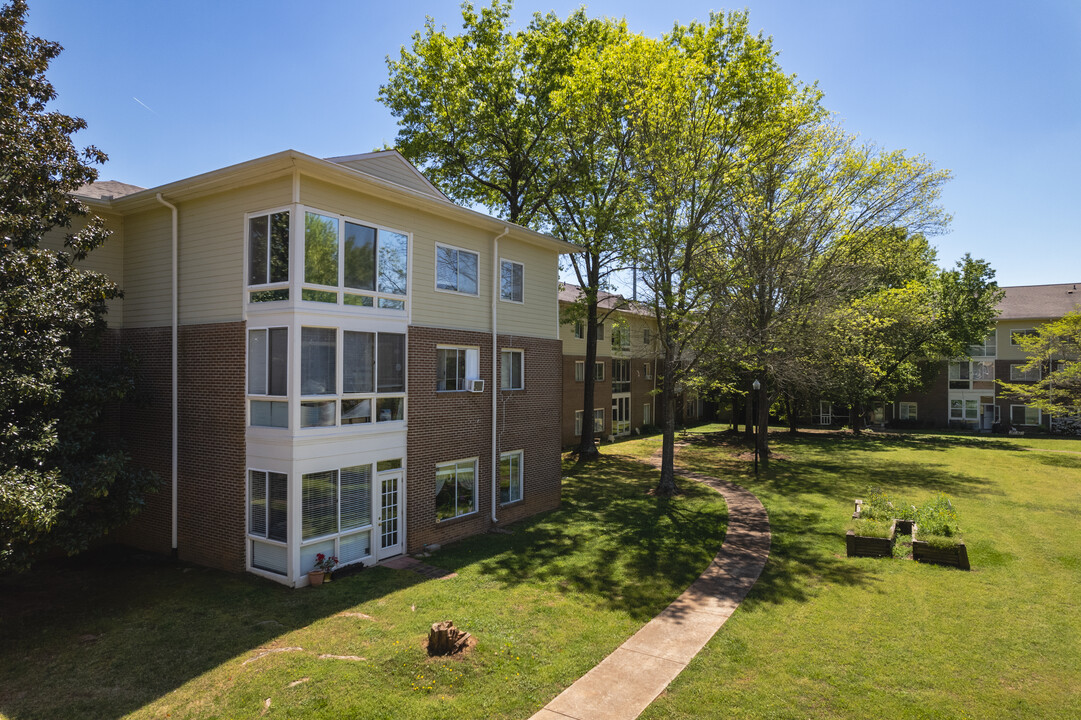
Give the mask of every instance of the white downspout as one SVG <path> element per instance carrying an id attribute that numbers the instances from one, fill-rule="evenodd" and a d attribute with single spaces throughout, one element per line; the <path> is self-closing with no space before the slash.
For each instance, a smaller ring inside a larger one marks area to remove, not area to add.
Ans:
<path id="1" fill-rule="evenodd" d="M 174 558 L 178 552 L 178 210 L 176 206 L 166 201 L 160 192 L 155 195 L 158 202 L 170 209 L 172 214 L 171 231 L 171 419 L 172 427 L 171 436 L 171 545 Z"/>
<path id="2" fill-rule="evenodd" d="M 504 227 L 503 231 L 493 238 L 493 289 L 491 315 L 492 321 L 492 365 L 493 373 L 491 411 L 491 432 L 492 466 L 491 470 L 492 500 L 491 519 L 493 524 L 498 522 L 497 514 L 498 500 L 498 472 L 499 460 L 497 440 L 497 396 L 499 377 L 497 372 L 498 344 L 497 310 L 500 290 L 499 283 L 500 277 L 499 240 L 509 234 L 509 227 Z"/>

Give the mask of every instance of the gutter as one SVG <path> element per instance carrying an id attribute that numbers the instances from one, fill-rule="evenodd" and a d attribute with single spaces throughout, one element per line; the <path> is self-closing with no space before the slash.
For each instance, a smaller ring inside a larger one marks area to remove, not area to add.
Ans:
<path id="1" fill-rule="evenodd" d="M 156 195 L 157 201 L 171 210 L 171 381 L 171 520 L 171 548 L 175 560 L 178 554 L 178 211 L 177 207 L 164 199 L 159 191 Z"/>
<path id="2" fill-rule="evenodd" d="M 493 270 L 493 290 L 491 314 L 492 330 L 492 367 L 493 375 L 491 409 L 491 436 L 492 464 L 491 471 L 492 499 L 491 518 L 493 525 L 498 522 L 497 514 L 498 500 L 498 468 L 499 464 L 497 432 L 497 393 L 499 377 L 497 373 L 498 345 L 497 309 L 499 300 L 499 281 L 500 277 L 499 240 L 509 234 L 510 226 L 505 226 L 502 232 L 493 238 L 492 244 Z"/>

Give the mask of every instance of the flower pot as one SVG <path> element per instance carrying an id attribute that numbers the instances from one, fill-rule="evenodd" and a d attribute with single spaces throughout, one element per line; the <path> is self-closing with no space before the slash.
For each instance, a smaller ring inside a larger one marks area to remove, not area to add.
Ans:
<path id="1" fill-rule="evenodd" d="M 309 571 L 308 574 L 309 584 L 312 586 L 320 586 L 323 582 L 325 573 L 321 571 Z"/>

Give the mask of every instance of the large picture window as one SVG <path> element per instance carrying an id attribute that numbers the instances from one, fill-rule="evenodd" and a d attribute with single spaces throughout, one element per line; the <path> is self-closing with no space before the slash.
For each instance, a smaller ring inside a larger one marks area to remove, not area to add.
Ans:
<path id="1" fill-rule="evenodd" d="M 249 329 L 248 338 L 248 388 L 251 426 L 288 427 L 288 404 L 286 400 L 258 399 L 262 397 L 283 397 L 287 396 L 288 360 L 288 328 Z"/>
<path id="2" fill-rule="evenodd" d="M 478 295 L 478 273 L 479 257 L 477 253 L 457 248 L 436 244 L 436 287 L 441 290 L 456 292 L 471 295 Z"/>
<path id="3" fill-rule="evenodd" d="M 522 500 L 523 473 L 522 466 L 523 451 L 501 453 L 500 460 L 499 490 L 501 504 L 507 504 Z"/>
<path id="4" fill-rule="evenodd" d="M 520 263 L 502 259 L 500 277 L 500 299 L 505 301 L 521 303 L 524 299 L 524 266 Z"/>
<path id="5" fill-rule="evenodd" d="M 474 458 L 436 465 L 435 508 L 437 521 L 450 519 L 476 512 L 477 476 L 477 460 Z"/>
<path id="6" fill-rule="evenodd" d="M 341 216 L 308 211 L 305 215 L 304 246 L 304 286 L 301 299 L 308 301 L 396 310 L 404 310 L 407 292 L 408 236 L 395 231 L 369 226 Z"/>
<path id="7" fill-rule="evenodd" d="M 248 221 L 248 285 L 253 286 L 269 286 L 262 289 L 251 291 L 249 296 L 250 302 L 262 302 L 288 299 L 290 214 L 287 210 L 250 217 Z"/>
<path id="8" fill-rule="evenodd" d="M 302 332 L 301 357 L 301 427 L 314 427 L 405 420 L 405 357 L 406 347 L 404 334 L 342 331 L 340 354 L 337 329 L 303 327 Z M 339 358 L 341 367 L 341 391 L 337 388 Z M 324 399 L 326 395 L 340 396 L 340 414 L 337 399 Z"/>

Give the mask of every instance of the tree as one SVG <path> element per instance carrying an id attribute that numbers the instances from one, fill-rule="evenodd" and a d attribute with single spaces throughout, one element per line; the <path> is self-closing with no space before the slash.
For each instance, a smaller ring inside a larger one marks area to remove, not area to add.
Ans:
<path id="1" fill-rule="evenodd" d="M 1038 377 L 1037 381 L 1022 383 L 997 381 L 1004 393 L 1026 405 L 1033 406 L 1057 419 L 1074 418 L 1074 430 L 1081 432 L 1081 425 L 1075 422 L 1081 413 L 1081 310 L 1075 310 L 1058 319 L 1039 326 L 1033 334 L 1016 333 L 1012 340 L 1030 357 L 1019 369 Z"/>
<path id="2" fill-rule="evenodd" d="M 26 569 L 34 557 L 55 547 L 72 553 L 85 547 L 88 541 L 131 516 L 155 477 L 131 468 L 126 455 L 100 438 L 98 421 L 105 405 L 124 397 L 131 387 L 131 376 L 101 363 L 94 367 L 76 361 L 74 345 L 90 351 L 104 326 L 105 302 L 120 295 L 118 288 L 103 276 L 76 266 L 109 236 L 101 221 L 70 193 L 97 178 L 92 164 L 104 162 L 107 157 L 93 146 L 79 152 L 72 144 L 71 135 L 86 126 L 83 120 L 45 109 L 56 93 L 44 74 L 61 49 L 58 44 L 27 35 L 25 29 L 26 1 L 14 0 L 0 9 L 0 195 L 0 403 L 0 570 Z M 53 227 L 73 228 L 77 224 L 82 228 L 67 235 L 64 250 L 57 251 L 40 248 L 41 238 Z"/>

